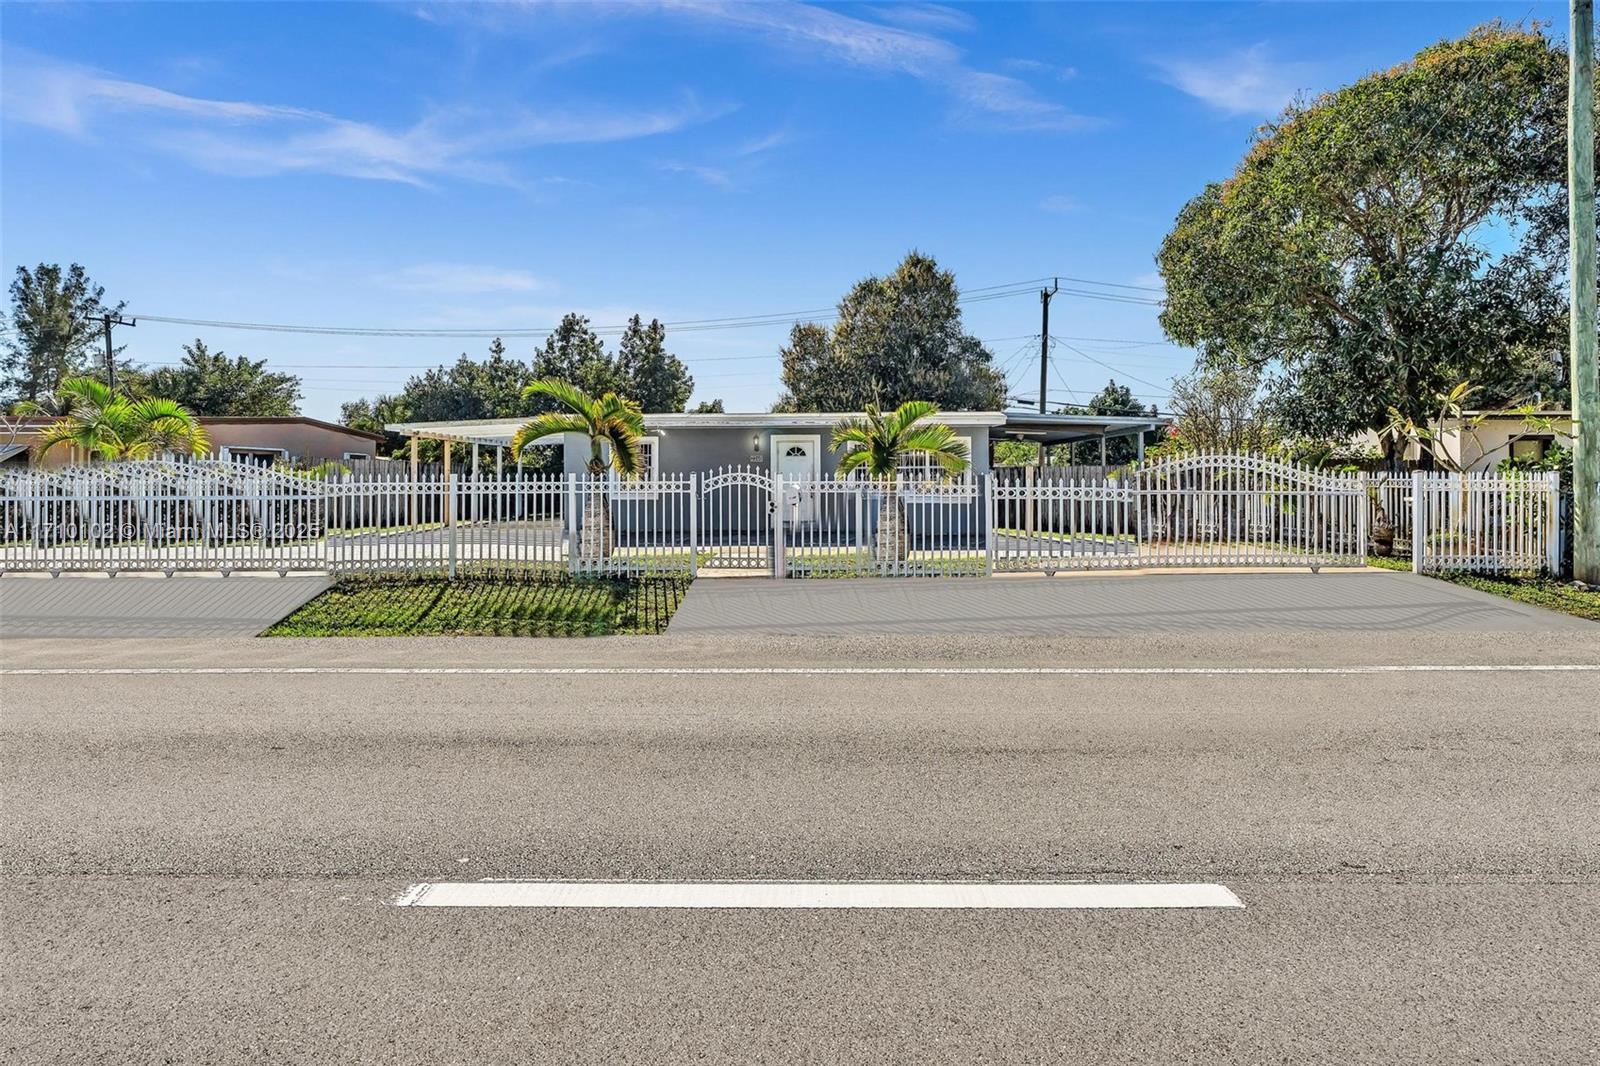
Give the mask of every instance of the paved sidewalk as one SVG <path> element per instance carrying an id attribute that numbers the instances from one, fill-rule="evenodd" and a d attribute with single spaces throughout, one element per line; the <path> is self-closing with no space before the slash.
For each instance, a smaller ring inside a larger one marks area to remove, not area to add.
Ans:
<path id="1" fill-rule="evenodd" d="M 324 575 L 243 575 L 221 576 L 182 575 L 171 577 L 126 574 L 114 578 L 69 574 L 58 578 L 13 575 L 0 578 L 0 637 L 227 637 L 254 636 L 327 588 L 331 581 Z"/>
<path id="2" fill-rule="evenodd" d="M 668 627 L 669 636 L 729 634 L 921 634 L 1106 635 L 1135 633 L 1299 630 L 1328 631 L 1452 631 L 1485 632 L 1600 631 L 1594 623 L 1527 606 L 1434 579 L 1384 571 L 1334 573 L 1187 573 L 1000 579 L 952 579 L 756 580 L 696 582 Z"/>

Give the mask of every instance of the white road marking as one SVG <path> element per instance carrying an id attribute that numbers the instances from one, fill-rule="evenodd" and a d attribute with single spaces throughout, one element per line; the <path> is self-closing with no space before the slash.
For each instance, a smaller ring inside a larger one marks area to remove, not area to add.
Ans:
<path id="1" fill-rule="evenodd" d="M 1401 664 L 1387 665 L 1248 667 L 738 667 L 596 666 L 570 667 L 361 667 L 357 666 L 103 667 L 0 668 L 0 676 L 355 675 L 538 675 L 697 676 L 828 675 L 1047 676 L 1104 676 L 1369 675 L 1420 673 L 1491 673 L 1600 672 L 1600 664 Z"/>
<path id="2" fill-rule="evenodd" d="M 799 882 L 657 883 L 498 881 L 416 883 L 394 901 L 394 905 L 408 907 L 609 908 L 870 909 L 1081 909 L 1242 908 L 1243 901 L 1221 884 L 1094 884 L 1084 883 L 1062 884 Z"/>

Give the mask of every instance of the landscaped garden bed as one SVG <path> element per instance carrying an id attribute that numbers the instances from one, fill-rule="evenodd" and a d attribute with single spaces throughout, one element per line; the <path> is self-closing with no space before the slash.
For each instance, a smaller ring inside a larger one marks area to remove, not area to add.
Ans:
<path id="1" fill-rule="evenodd" d="M 690 581 L 676 577 L 571 577 L 543 572 L 508 571 L 470 575 L 451 580 L 443 576 L 349 576 L 266 631 L 265 636 L 593 636 L 661 633 L 680 603 Z"/>

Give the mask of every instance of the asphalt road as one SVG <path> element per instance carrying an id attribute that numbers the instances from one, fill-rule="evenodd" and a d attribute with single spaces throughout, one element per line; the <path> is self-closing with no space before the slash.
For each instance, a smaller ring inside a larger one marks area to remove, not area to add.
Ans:
<path id="1" fill-rule="evenodd" d="M 4 669 L 152 667 L 169 673 L 2 675 L 5 1010 L 0 1052 L 7 1062 L 1387 1062 L 1586 1063 L 1600 1053 L 1600 703 L 1596 673 L 1414 671 L 1416 664 L 1595 664 L 1600 641 L 1575 630 L 1542 634 L 1260 634 L 1097 639 L 444 641 L 0 642 Z M 388 904 L 411 882 L 490 877 L 671 880 L 796 879 L 1215 881 L 1234 889 L 1246 908 L 1219 911 L 933 912 L 411 910 Z M 1404 666 L 1382 673 L 912 674 L 420 673 L 602 665 L 640 668 L 1039 665 L 1200 668 Z M 403 673 L 180 673 L 236 668 L 397 669 Z"/>

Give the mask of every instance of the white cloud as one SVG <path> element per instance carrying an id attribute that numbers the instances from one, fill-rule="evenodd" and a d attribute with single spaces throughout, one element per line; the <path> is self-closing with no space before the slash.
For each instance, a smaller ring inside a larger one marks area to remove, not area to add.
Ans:
<path id="1" fill-rule="evenodd" d="M 297 172 L 322 173 L 423 185 L 440 176 L 516 185 L 518 179 L 498 156 L 541 145 L 621 141 L 671 132 L 726 111 L 703 107 L 691 96 L 676 104 L 623 111 L 606 109 L 523 109 L 490 113 L 463 109 L 434 111 L 410 125 L 391 128 L 303 108 L 184 95 L 9 48 L 3 102 L 5 119 L 48 128 L 75 137 L 123 135 L 167 151 L 200 168 L 223 173 L 258 176 Z"/>
<path id="2" fill-rule="evenodd" d="M 1073 197 L 1065 195 L 1052 195 L 1044 199 L 1039 206 L 1041 210 L 1051 213 L 1064 214 L 1077 212 L 1083 209 L 1082 203 Z"/>
<path id="3" fill-rule="evenodd" d="M 735 155 L 741 157 L 747 157 L 759 155 L 788 143 L 793 139 L 792 133 L 786 128 L 780 128 L 762 136 L 750 139 L 737 146 L 734 150 Z"/>
<path id="4" fill-rule="evenodd" d="M 1269 115 L 1280 111 L 1312 77 L 1307 64 L 1275 61 L 1268 56 L 1266 44 L 1257 44 L 1247 49 L 1206 59 L 1165 60 L 1158 63 L 1167 83 L 1219 110 L 1236 115 Z"/>
<path id="5" fill-rule="evenodd" d="M 450 263 L 431 263 L 411 266 L 379 276 L 375 279 L 382 286 L 402 291 L 460 294 L 476 294 L 535 291 L 544 287 L 541 281 L 525 271 L 481 265 Z"/>

